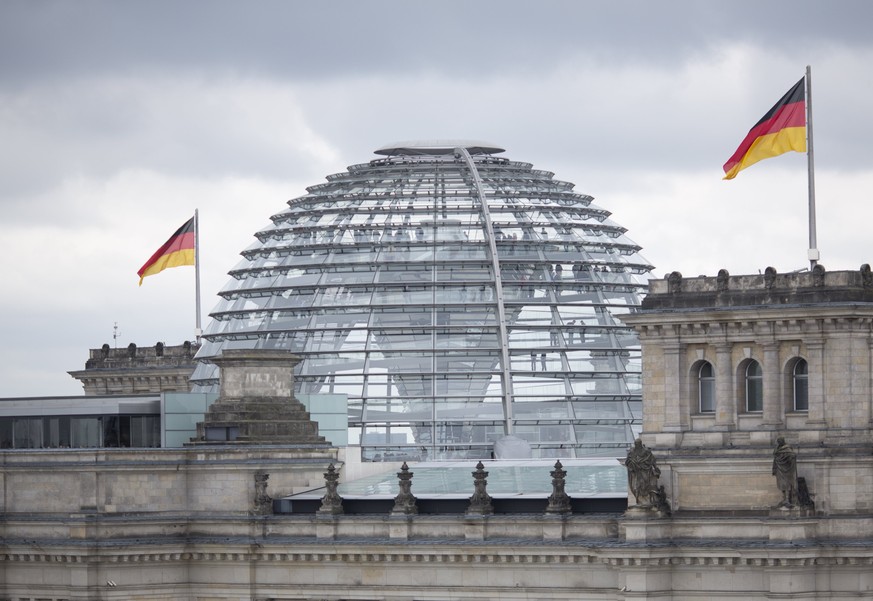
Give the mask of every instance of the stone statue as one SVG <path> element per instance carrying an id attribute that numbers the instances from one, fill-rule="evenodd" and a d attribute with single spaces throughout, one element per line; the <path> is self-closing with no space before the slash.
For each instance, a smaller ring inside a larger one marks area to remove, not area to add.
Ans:
<path id="1" fill-rule="evenodd" d="M 717 276 L 717 291 L 722 292 L 728 290 L 729 284 L 730 275 L 727 269 L 719 269 Z"/>
<path id="2" fill-rule="evenodd" d="M 653 502 L 654 508 L 664 516 L 668 516 L 671 514 L 671 510 L 664 485 L 660 485 L 653 496 Z"/>
<path id="3" fill-rule="evenodd" d="M 772 474 L 776 476 L 778 488 L 782 493 L 783 497 L 782 502 L 777 506 L 782 507 L 793 507 L 797 499 L 797 483 L 796 460 L 796 453 L 785 441 L 784 437 L 779 437 L 774 452 Z"/>
<path id="4" fill-rule="evenodd" d="M 764 278 L 765 288 L 769 289 L 773 288 L 776 280 L 777 275 L 777 271 L 773 266 L 768 266 L 765 270 L 764 274 Z"/>
<path id="5" fill-rule="evenodd" d="M 813 286 L 818 287 L 824 286 L 825 275 L 826 271 L 823 265 L 817 263 L 812 270 L 813 282 Z"/>
<path id="6" fill-rule="evenodd" d="M 651 451 L 637 438 L 632 448 L 628 451 L 625 466 L 627 470 L 629 487 L 636 500 L 636 504 L 650 508 L 656 501 L 658 492 L 658 480 L 661 470 L 657 467 L 655 458 Z"/>
<path id="7" fill-rule="evenodd" d="M 269 474 L 258 472 L 254 474 L 255 485 L 254 508 L 254 514 L 264 515 L 272 513 L 272 499 L 267 493 L 267 489 Z"/>
<path id="8" fill-rule="evenodd" d="M 870 265 L 865 263 L 860 268 L 860 272 L 862 277 L 863 287 L 868 288 L 873 287 L 873 271 L 871 271 Z"/>

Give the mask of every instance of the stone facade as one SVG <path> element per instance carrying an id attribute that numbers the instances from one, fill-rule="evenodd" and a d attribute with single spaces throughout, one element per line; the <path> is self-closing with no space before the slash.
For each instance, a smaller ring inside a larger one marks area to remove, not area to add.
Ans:
<path id="1" fill-rule="evenodd" d="M 269 494 L 274 497 L 317 484 L 332 458 L 318 450 L 250 447 L 218 450 L 201 448 L 143 453 L 108 450 L 68 453 L 25 451 L 0 453 L 3 463 L 4 516 L 0 554 L 0 600 L 73 599 L 190 601 L 392 599 L 519 599 L 568 600 L 691 599 L 873 598 L 873 546 L 857 534 L 871 532 L 871 516 L 789 519 L 767 515 L 743 516 L 679 515 L 670 519 L 634 520 L 620 515 L 531 515 L 259 515 L 254 507 L 255 473 L 269 473 Z"/>
<path id="2" fill-rule="evenodd" d="M 255 500 L 319 486 L 338 453 L 324 445 L 194 445 L 182 450 L 0 451 L 3 520 L 0 553 L 0 600 L 134 600 L 229 601 L 518 599 L 616 601 L 647 599 L 660 601 L 810 599 L 873 599 L 873 450 L 870 419 L 872 298 L 867 299 L 869 271 L 830 273 L 815 273 L 683 279 L 678 274 L 654 283 L 642 311 L 626 318 L 641 334 L 644 357 L 644 442 L 653 452 L 673 513 L 636 507 L 623 514 L 575 514 L 569 511 L 511 514 L 481 512 L 433 515 L 412 512 L 354 515 L 331 511 L 284 515 L 264 513 Z M 777 507 L 782 496 L 772 473 L 775 439 L 784 437 L 796 451 L 797 474 L 808 482 L 816 507 Z M 241 389 L 227 388 L 239 398 L 285 395 L 287 379 L 276 371 L 275 378 L 243 375 Z M 789 368 L 800 358 L 808 363 L 808 407 L 798 411 L 797 394 L 788 405 Z M 749 360 L 761 364 L 760 387 L 761 407 L 752 411 L 741 393 Z M 711 411 L 690 381 L 704 361 L 713 366 Z"/>
<path id="3" fill-rule="evenodd" d="M 188 342 L 181 345 L 169 346 L 159 343 L 152 347 L 138 347 L 134 343 L 124 348 L 112 348 L 106 343 L 99 349 L 90 349 L 84 370 L 67 372 L 73 377 L 81 382 L 86 395 L 120 395 L 171 392 L 186 392 L 190 390 L 189 378 L 195 367 L 194 356 L 199 348 L 199 344 Z"/>
<path id="4" fill-rule="evenodd" d="M 761 275 L 731 276 L 723 271 L 716 277 L 683 278 L 675 272 L 662 280 L 653 280 L 641 311 L 623 318 L 638 330 L 642 344 L 644 401 L 643 440 L 662 459 L 663 480 L 675 509 L 757 511 L 776 505 L 781 495 L 773 486 L 772 453 L 777 438 L 783 436 L 798 453 L 798 475 L 806 479 L 820 515 L 871 513 L 873 509 L 873 429 L 870 422 L 873 415 L 873 280 L 866 265 L 860 271 L 827 272 L 819 265 L 812 273 L 777 274 L 771 267 Z M 760 406 L 750 410 L 747 366 L 754 361 L 760 366 Z M 700 366 L 711 365 L 713 401 L 709 411 L 703 409 Z M 809 370 L 802 376 L 808 406 L 795 407 L 795 367 L 802 360 Z"/>

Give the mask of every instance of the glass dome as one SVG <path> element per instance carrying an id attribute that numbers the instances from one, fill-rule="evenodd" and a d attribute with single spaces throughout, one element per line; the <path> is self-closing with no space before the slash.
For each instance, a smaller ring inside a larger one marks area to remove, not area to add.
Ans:
<path id="1" fill-rule="evenodd" d="M 364 460 L 490 458 L 494 441 L 508 434 L 528 441 L 533 457 L 621 456 L 638 432 L 640 421 L 640 348 L 637 336 L 615 316 L 636 310 L 651 267 L 638 253 L 640 249 L 592 198 L 530 164 L 497 157 L 503 149 L 478 141 L 434 141 L 396 144 L 376 150 L 381 157 L 330 176 L 273 216 L 242 256 L 212 313 L 192 380 L 196 391 L 216 390 L 218 369 L 208 360 L 228 348 L 288 349 L 302 356 L 295 375 L 297 395 L 347 395 L 349 444 L 361 446 Z"/>

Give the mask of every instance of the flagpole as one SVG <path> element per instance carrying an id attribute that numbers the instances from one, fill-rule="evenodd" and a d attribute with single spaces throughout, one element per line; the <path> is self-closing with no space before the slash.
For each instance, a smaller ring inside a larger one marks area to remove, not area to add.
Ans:
<path id="1" fill-rule="evenodd" d="M 805 80 L 806 88 L 807 129 L 808 184 L 809 238 L 809 245 L 808 256 L 810 263 L 810 271 L 815 267 L 820 257 L 819 249 L 817 249 L 816 228 L 815 199 L 814 170 L 813 136 L 812 105 L 811 68 L 808 64 L 806 68 Z"/>
<path id="2" fill-rule="evenodd" d="M 194 221 L 195 223 L 195 242 L 194 246 L 195 252 L 195 291 L 196 313 L 196 325 L 195 332 L 197 344 L 199 344 L 202 332 L 201 326 L 200 269 L 200 255 L 199 244 L 200 240 L 199 227 L 199 210 L 195 209 Z"/>

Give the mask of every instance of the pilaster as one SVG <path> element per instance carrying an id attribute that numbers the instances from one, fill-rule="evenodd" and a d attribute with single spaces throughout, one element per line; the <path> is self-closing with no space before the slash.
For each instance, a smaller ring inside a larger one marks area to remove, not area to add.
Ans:
<path id="1" fill-rule="evenodd" d="M 715 345 L 716 357 L 716 363 L 715 370 L 717 374 L 716 381 L 716 425 L 718 429 L 727 430 L 733 429 L 736 423 L 737 415 L 736 401 L 733 389 L 734 379 L 731 351 L 732 345 L 728 343 L 719 343 Z"/>

